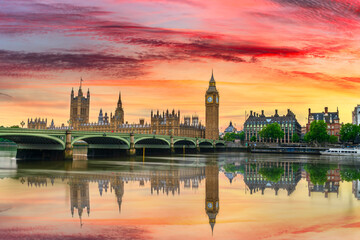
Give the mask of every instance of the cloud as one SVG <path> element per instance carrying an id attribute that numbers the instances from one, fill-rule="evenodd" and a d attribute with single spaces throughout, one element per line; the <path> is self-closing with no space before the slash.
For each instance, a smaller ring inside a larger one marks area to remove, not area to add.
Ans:
<path id="1" fill-rule="evenodd" d="M 47 52 L 26 52 L 18 51 L 0 50 L 0 76 L 14 76 L 14 73 L 29 72 L 29 73 L 41 71 L 64 71 L 68 70 L 75 71 L 101 71 L 105 74 L 119 76 L 126 78 L 127 77 L 136 77 L 145 74 L 144 70 L 145 68 L 144 61 L 135 58 L 112 54 L 100 53 L 91 53 L 90 49 L 88 53 L 65 53 L 59 52 L 55 53 Z"/>
<path id="2" fill-rule="evenodd" d="M 12 98 L 13 97 L 7 94 L 1 93 L 0 93 L 0 97 Z"/>
<path id="3" fill-rule="evenodd" d="M 83 7 L 67 4 L 53 4 L 27 3 L 27 11 L 0 11 L 0 20 L 4 23 L 0 24 L 0 33 L 17 34 L 60 32 L 69 37 L 78 36 L 105 41 L 109 43 L 120 43 L 126 46 L 127 55 L 123 56 L 128 64 L 130 59 L 135 59 L 139 56 L 143 60 L 155 61 L 182 60 L 196 61 L 200 59 L 213 59 L 221 61 L 238 63 L 247 62 L 253 63 L 260 57 L 280 57 L 305 56 L 312 53 L 310 48 L 304 49 L 282 46 L 274 46 L 261 42 L 245 41 L 234 36 L 201 31 L 168 29 L 169 28 L 152 27 L 130 22 L 120 19 L 116 21 L 110 19 L 113 14 L 98 7 Z M 65 70 L 72 67 L 65 63 L 69 60 L 75 68 L 86 68 L 85 62 L 73 55 L 67 55 L 61 54 L 60 58 L 65 57 L 65 61 L 62 65 Z M 47 54 L 46 57 L 58 64 L 56 56 Z M 97 61 L 100 70 L 105 67 Z M 107 56 L 106 61 L 114 56 Z M 144 54 L 147 50 L 152 53 Z M 108 67 L 112 64 L 105 63 Z M 90 55 L 85 57 L 92 59 Z M 76 62 L 68 59 L 73 58 Z"/>
<path id="4" fill-rule="evenodd" d="M 301 11 L 300 14 L 297 14 L 297 17 L 311 21 L 314 21 L 315 19 L 320 20 L 325 23 L 328 23 L 344 27 L 344 25 L 352 26 L 359 25 L 358 23 L 360 15 L 360 1 L 340 0 L 271 0 L 271 1 L 279 4 L 286 7 L 290 7 L 295 8 Z"/>

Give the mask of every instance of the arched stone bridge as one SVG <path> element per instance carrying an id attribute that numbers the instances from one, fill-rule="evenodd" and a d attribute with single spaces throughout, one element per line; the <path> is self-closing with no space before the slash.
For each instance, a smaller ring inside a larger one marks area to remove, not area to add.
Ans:
<path id="1" fill-rule="evenodd" d="M 176 148 L 187 149 L 195 149 L 199 151 L 202 149 L 225 148 L 225 142 L 221 140 L 214 140 L 176 136 L 162 135 L 151 135 L 126 133 L 104 132 L 88 132 L 78 131 L 56 130 L 41 130 L 27 129 L 5 128 L 0 128 L 0 138 L 11 140 L 17 144 L 18 150 L 40 150 L 63 151 L 65 158 L 72 158 L 72 150 L 73 146 L 76 142 L 83 141 L 87 143 L 89 149 L 121 149 L 128 150 L 129 155 L 136 154 L 136 149 L 168 149 L 173 152 Z"/>

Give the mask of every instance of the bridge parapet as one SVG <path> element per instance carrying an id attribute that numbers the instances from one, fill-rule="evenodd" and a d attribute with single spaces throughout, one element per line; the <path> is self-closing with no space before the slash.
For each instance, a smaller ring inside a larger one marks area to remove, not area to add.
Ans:
<path id="1" fill-rule="evenodd" d="M 143 148 L 152 149 L 170 149 L 172 153 L 177 148 L 193 148 L 198 150 L 208 148 L 220 148 L 225 147 L 225 142 L 221 140 L 215 140 L 177 136 L 165 135 L 142 134 L 105 132 L 61 130 L 41 130 L 21 128 L 0 128 L 0 137 L 14 141 L 18 145 L 18 149 L 60 151 L 64 151 L 64 158 L 72 158 L 72 153 L 73 145 L 77 142 L 82 140 L 88 143 L 89 148 L 100 149 L 122 149 L 129 150 L 129 154 L 135 154 L 137 149 Z"/>

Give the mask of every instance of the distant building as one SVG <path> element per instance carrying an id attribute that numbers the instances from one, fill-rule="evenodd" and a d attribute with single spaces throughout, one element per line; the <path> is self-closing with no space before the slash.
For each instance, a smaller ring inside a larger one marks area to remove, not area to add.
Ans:
<path id="1" fill-rule="evenodd" d="M 306 133 L 306 128 L 307 130 L 306 126 L 302 126 L 301 129 L 301 137 L 304 137 Z"/>
<path id="2" fill-rule="evenodd" d="M 301 136 L 301 126 L 298 122 L 294 113 L 288 108 L 287 114 L 282 116 L 278 115 L 278 110 L 275 110 L 275 115 L 269 116 L 265 116 L 263 109 L 261 115 L 254 113 L 250 110 L 250 115 L 247 119 L 244 124 L 245 140 L 248 141 L 254 136 L 256 137 L 257 141 L 263 142 L 264 140 L 259 136 L 259 132 L 265 127 L 270 124 L 274 123 L 278 123 L 281 127 L 284 132 L 284 138 L 280 140 L 275 139 L 272 141 L 277 142 L 288 143 L 292 142 L 292 138 L 294 134 Z"/>
<path id="3" fill-rule="evenodd" d="M 358 104 L 354 109 L 354 111 L 352 113 L 352 123 L 356 125 L 359 125 L 360 123 L 360 105 Z"/>
<path id="4" fill-rule="evenodd" d="M 224 133 L 226 134 L 227 133 L 236 133 L 237 131 L 237 130 L 233 125 L 231 120 L 229 126 L 225 129 Z"/>
<path id="5" fill-rule="evenodd" d="M 82 89 L 82 80 L 81 78 L 80 85 L 78 92 L 78 96 L 74 96 L 74 90 L 73 88 L 71 92 L 70 105 L 70 117 L 71 125 L 73 126 L 77 126 L 81 124 L 88 123 L 89 123 L 89 119 L 90 99 L 90 93 L 89 89 L 88 89 L 86 98 L 83 94 Z"/>
<path id="6" fill-rule="evenodd" d="M 33 129 L 47 129 L 47 119 L 45 119 L 35 118 L 34 121 L 31 117 L 31 119 L 28 119 L 28 128 Z"/>
<path id="7" fill-rule="evenodd" d="M 308 118 L 308 122 L 306 126 L 306 132 L 310 132 L 310 126 L 313 121 L 317 121 L 321 120 L 325 122 L 327 125 L 328 134 L 331 135 L 338 137 L 340 136 L 340 129 L 341 125 L 340 124 L 339 113 L 338 108 L 336 112 L 330 112 L 328 111 L 328 107 L 325 107 L 324 112 L 318 113 L 312 113 L 310 107 L 309 109 Z"/>
<path id="8" fill-rule="evenodd" d="M 89 122 L 90 96 L 90 91 L 88 90 L 86 97 L 83 95 L 82 88 L 82 81 L 80 81 L 80 86 L 76 97 L 72 88 L 70 102 L 70 122 L 68 127 L 64 125 L 60 127 L 55 127 L 54 122 L 47 128 L 47 119 L 43 120 L 37 119 L 33 120 L 28 119 L 28 128 L 33 129 L 49 129 L 53 130 L 58 129 L 65 129 L 69 128 L 73 130 L 87 131 L 110 132 L 145 134 L 170 135 L 199 138 L 205 138 L 205 128 L 199 120 L 198 115 L 189 116 L 185 116 L 182 123 L 180 116 L 180 111 L 175 112 L 175 110 L 171 111 L 167 110 L 160 113 L 158 109 L 156 113 L 151 110 L 151 122 L 146 124 L 144 118 L 140 119 L 139 123 L 134 123 L 130 124 L 124 121 L 124 110 L 122 104 L 121 94 L 119 93 L 117 105 L 114 114 L 110 112 L 110 116 L 101 109 L 96 122 Z M 216 126 L 218 126 L 218 105 L 218 98 L 211 103 L 206 103 L 207 112 L 208 110 L 212 113 L 207 115 L 207 116 L 214 121 L 211 126 L 213 129 L 210 136 L 215 136 L 215 129 L 218 133 Z M 215 86 L 215 82 L 213 76 L 209 84 L 210 94 L 218 95 Z"/>

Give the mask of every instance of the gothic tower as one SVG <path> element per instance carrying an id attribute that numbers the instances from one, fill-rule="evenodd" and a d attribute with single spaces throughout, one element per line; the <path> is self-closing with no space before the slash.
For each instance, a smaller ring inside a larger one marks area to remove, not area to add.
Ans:
<path id="1" fill-rule="evenodd" d="M 209 83 L 209 87 L 205 95 L 206 116 L 205 119 L 206 123 L 205 136 L 206 139 L 210 139 L 217 140 L 219 137 L 219 94 L 216 88 L 216 84 L 212 71 L 212 75 Z"/>
<path id="2" fill-rule="evenodd" d="M 81 78 L 80 82 L 80 86 L 78 92 L 78 96 L 74 97 L 74 92 L 73 88 L 71 94 L 70 113 L 70 117 L 71 125 L 75 128 L 77 128 L 80 124 L 89 123 L 89 119 L 90 99 L 90 93 L 88 89 L 87 96 L 87 97 L 83 96 L 82 87 L 82 82 L 83 80 Z"/>
<path id="3" fill-rule="evenodd" d="M 207 164 L 205 168 L 206 185 L 206 189 L 205 209 L 207 214 L 209 218 L 209 223 L 211 227 L 212 233 L 213 233 L 214 228 L 216 221 L 216 217 L 218 213 L 219 209 L 219 184 L 218 182 L 219 168 L 216 162 L 212 162 Z"/>
<path id="4" fill-rule="evenodd" d="M 119 97 L 116 110 L 115 109 L 115 113 L 113 119 L 116 124 L 124 124 L 124 111 L 122 105 L 121 94 L 119 91 Z"/>

